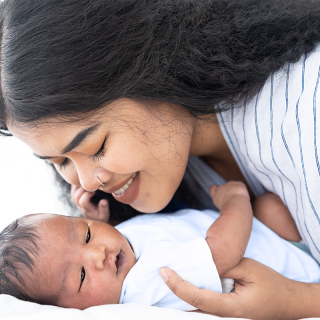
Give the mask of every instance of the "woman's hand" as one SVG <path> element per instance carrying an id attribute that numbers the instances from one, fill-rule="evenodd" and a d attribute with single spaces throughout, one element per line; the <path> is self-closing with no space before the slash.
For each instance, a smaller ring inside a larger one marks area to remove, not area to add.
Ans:
<path id="1" fill-rule="evenodd" d="M 75 204 L 82 215 L 86 218 L 100 221 L 104 222 L 108 222 L 110 218 L 110 213 L 108 201 L 105 198 L 99 201 L 98 205 L 96 205 L 90 201 L 91 197 L 96 193 L 92 192 L 89 192 L 82 188 L 78 186 L 72 185 L 71 188 L 71 196 L 72 200 Z"/>
<path id="2" fill-rule="evenodd" d="M 237 266 L 223 275 L 226 278 L 231 278 L 236 280 L 235 289 L 233 293 L 223 294 L 204 289 L 200 289 L 184 281 L 173 271 L 167 268 L 161 268 L 160 274 L 168 286 L 178 297 L 197 308 L 207 313 L 219 316 L 228 317 L 243 317 L 253 319 L 294 319 L 320 316 L 320 310 L 319 303 L 320 295 L 319 284 L 311 284 L 294 281 L 286 278 L 270 268 L 252 259 L 244 258 Z"/>

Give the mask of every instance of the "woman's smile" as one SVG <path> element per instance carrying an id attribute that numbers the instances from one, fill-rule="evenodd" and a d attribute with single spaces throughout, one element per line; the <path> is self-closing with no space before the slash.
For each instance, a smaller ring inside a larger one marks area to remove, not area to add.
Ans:
<path id="1" fill-rule="evenodd" d="M 139 172 L 135 172 L 126 184 L 116 191 L 112 192 L 113 197 L 116 199 L 120 202 L 127 204 L 130 204 L 135 202 L 139 195 L 140 179 L 140 177 Z"/>
<path id="2" fill-rule="evenodd" d="M 107 193 L 111 193 L 118 201 L 126 204 L 130 204 L 132 203 L 138 198 L 139 194 L 139 189 L 140 183 L 139 172 L 136 172 L 132 174 L 132 175 L 121 182 L 117 184 L 110 188 L 107 186 L 100 187 L 100 191 L 101 190 Z"/>
<path id="3" fill-rule="evenodd" d="M 118 191 L 111 192 L 117 196 L 121 196 L 128 188 L 131 184 L 132 182 L 135 178 L 137 174 L 138 173 L 134 173 L 127 183 L 121 187 L 117 190 Z"/>

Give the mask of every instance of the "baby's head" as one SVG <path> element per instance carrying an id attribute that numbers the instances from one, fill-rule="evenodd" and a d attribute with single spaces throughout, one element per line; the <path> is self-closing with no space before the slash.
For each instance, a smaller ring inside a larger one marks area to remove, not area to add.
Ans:
<path id="1" fill-rule="evenodd" d="M 4 229 L 0 235 L 0 293 L 10 294 L 20 299 L 45 304 L 50 304 L 67 307 L 82 309 L 97 305 L 118 303 L 123 282 L 127 274 L 136 262 L 135 256 L 129 242 L 118 230 L 107 224 L 93 220 L 49 214 L 37 214 L 23 217 L 14 222 Z"/>

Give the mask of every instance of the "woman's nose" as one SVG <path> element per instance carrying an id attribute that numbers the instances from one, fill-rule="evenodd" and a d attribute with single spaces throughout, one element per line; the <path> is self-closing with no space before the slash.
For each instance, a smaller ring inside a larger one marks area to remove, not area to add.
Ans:
<path id="1" fill-rule="evenodd" d="M 109 181 L 112 175 L 110 171 L 109 171 L 104 168 L 98 167 L 100 168 L 95 168 L 91 166 L 79 166 L 81 165 L 77 166 L 77 171 L 79 179 L 79 181 L 82 187 L 86 190 L 90 192 L 96 191 L 99 187 L 103 186 L 107 181 Z"/>

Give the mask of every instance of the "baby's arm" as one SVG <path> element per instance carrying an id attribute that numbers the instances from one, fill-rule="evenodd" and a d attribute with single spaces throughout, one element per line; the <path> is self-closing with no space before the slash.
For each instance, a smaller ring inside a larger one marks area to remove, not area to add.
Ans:
<path id="1" fill-rule="evenodd" d="M 299 233 L 295 223 L 288 209 L 279 197 L 272 193 L 268 192 L 256 198 L 253 203 L 253 210 L 255 217 L 267 226 L 281 237 L 289 241 L 295 241 L 297 242 L 301 240 L 301 237 Z"/>
<path id="2" fill-rule="evenodd" d="M 227 271 L 231 269 L 237 265 L 243 257 L 248 243 L 252 226 L 253 214 L 247 187 L 241 182 L 231 181 L 221 186 L 211 186 L 210 193 L 214 204 L 220 211 L 220 216 L 211 226 L 208 230 L 206 240 L 209 246 L 220 277 Z"/>

